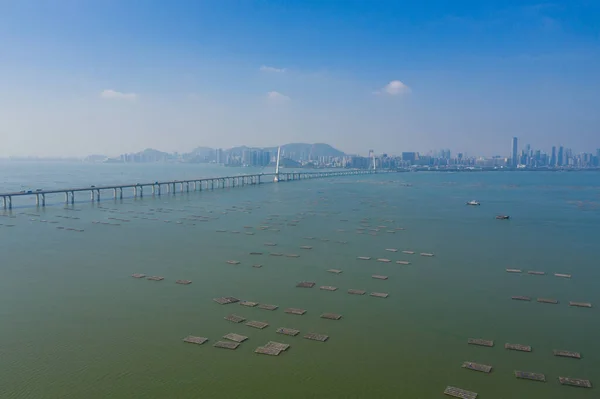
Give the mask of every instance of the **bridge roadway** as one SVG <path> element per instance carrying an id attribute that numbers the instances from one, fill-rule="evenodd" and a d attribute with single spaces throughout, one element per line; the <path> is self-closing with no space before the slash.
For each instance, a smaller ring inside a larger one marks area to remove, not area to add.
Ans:
<path id="1" fill-rule="evenodd" d="M 100 201 L 100 191 L 113 190 L 113 199 L 123 199 L 123 189 L 132 189 L 134 197 L 143 197 L 144 187 L 151 188 L 152 195 L 161 195 L 162 187 L 166 187 L 167 193 L 176 194 L 178 184 L 181 192 L 190 192 L 190 185 L 193 185 L 193 191 L 220 188 L 260 184 L 265 183 L 264 178 L 271 176 L 270 181 L 277 181 L 281 182 L 317 178 L 370 174 L 390 171 L 363 170 L 353 169 L 352 170 L 313 172 L 265 173 L 231 176 L 216 177 L 187 180 L 181 180 L 146 183 L 142 183 L 119 185 L 93 186 L 78 188 L 71 188 L 0 193 L 3 209 L 12 209 L 13 197 L 36 196 L 36 206 L 45 206 L 47 194 L 65 194 L 65 200 L 66 204 L 75 202 L 75 192 L 90 192 L 91 201 Z"/>

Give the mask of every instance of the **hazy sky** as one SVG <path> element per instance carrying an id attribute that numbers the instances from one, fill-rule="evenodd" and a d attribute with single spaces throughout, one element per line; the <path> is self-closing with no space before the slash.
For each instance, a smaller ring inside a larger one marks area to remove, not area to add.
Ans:
<path id="1" fill-rule="evenodd" d="M 475 154 L 509 154 L 512 135 L 545 151 L 560 143 L 577 151 L 593 151 L 600 146 L 600 0 L 574 0 L 545 3 L 507 0 L 497 1 L 402 1 L 362 0 L 262 1 L 46 0 L 0 0 L 0 156 L 21 155 L 71 156 L 98 153 L 112 155 L 151 147 L 167 151 L 188 151 L 197 146 L 228 147 L 236 145 L 269 146 L 291 142 L 327 142 L 347 152 L 366 153 L 371 147 L 377 152 L 426 151 L 443 148 Z"/>

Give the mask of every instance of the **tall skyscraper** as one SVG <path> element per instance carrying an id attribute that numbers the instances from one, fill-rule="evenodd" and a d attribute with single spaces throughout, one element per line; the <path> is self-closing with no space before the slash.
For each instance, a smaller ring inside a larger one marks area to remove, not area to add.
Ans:
<path id="1" fill-rule="evenodd" d="M 552 148 L 550 163 L 550 166 L 555 167 L 556 165 L 556 160 L 557 162 L 556 155 L 556 148 L 554 145 Z"/>
<path id="2" fill-rule="evenodd" d="M 513 137 L 512 142 L 512 146 L 511 165 L 512 167 L 516 167 L 518 163 L 518 141 L 517 137 Z"/>
<path id="3" fill-rule="evenodd" d="M 560 146 L 558 151 L 557 162 L 557 166 L 563 166 L 564 162 L 564 150 L 563 146 Z"/>

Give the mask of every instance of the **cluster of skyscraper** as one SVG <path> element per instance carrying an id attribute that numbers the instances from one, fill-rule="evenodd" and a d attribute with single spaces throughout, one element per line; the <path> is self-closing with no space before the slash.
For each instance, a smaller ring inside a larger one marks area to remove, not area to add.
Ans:
<path id="1" fill-rule="evenodd" d="M 519 154 L 518 147 L 518 137 L 512 137 L 511 157 L 509 161 L 509 166 L 513 168 L 594 168 L 600 166 L 600 149 L 596 149 L 596 153 L 585 153 L 574 154 L 572 150 L 568 148 L 553 146 L 550 154 L 540 150 L 534 150 L 528 143 Z"/>

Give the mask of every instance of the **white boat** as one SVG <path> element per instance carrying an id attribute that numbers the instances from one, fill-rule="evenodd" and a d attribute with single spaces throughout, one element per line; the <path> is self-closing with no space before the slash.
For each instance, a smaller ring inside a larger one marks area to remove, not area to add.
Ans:
<path id="1" fill-rule="evenodd" d="M 465 204 L 469 205 L 474 206 L 478 206 L 481 204 L 478 201 L 474 200 L 470 201 Z"/>

